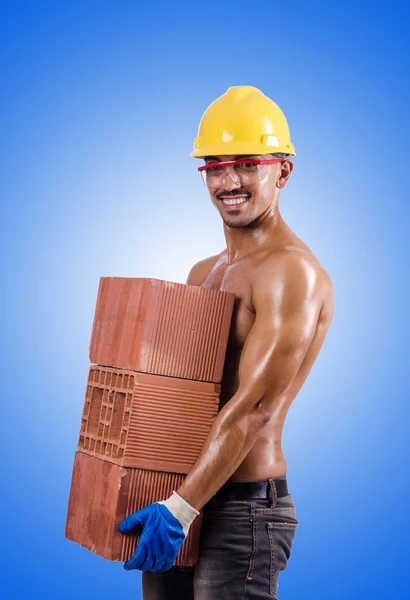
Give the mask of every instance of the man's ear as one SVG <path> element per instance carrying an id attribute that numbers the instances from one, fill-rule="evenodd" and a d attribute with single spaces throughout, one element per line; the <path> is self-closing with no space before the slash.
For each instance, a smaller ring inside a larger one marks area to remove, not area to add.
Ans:
<path id="1" fill-rule="evenodd" d="M 282 189 L 286 184 L 289 179 L 294 167 L 294 163 L 291 160 L 287 160 L 282 163 L 281 168 L 278 179 L 276 183 L 276 186 L 280 189 Z"/>

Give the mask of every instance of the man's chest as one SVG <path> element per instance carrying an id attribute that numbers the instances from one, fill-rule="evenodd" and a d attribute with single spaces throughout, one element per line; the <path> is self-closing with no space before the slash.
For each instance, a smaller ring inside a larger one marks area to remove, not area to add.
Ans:
<path id="1" fill-rule="evenodd" d="M 236 265 L 216 265 L 206 276 L 200 286 L 203 287 L 230 292 L 235 294 L 235 302 L 232 319 L 229 341 L 229 346 L 238 348 L 242 348 L 254 321 L 255 315 L 251 303 L 251 277 L 253 269 L 251 265 L 240 264 Z"/>

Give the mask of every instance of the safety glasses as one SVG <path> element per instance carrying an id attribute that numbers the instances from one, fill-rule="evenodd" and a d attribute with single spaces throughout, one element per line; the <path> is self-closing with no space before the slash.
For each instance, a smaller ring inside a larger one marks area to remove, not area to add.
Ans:
<path id="1" fill-rule="evenodd" d="M 287 159 L 271 159 L 267 160 L 259 159 L 240 159 L 238 160 L 227 161 L 221 162 L 209 163 L 198 168 L 205 184 L 210 188 L 216 188 L 224 185 L 228 174 L 235 184 L 251 184 L 263 180 L 267 173 L 267 165 L 283 162 Z"/>

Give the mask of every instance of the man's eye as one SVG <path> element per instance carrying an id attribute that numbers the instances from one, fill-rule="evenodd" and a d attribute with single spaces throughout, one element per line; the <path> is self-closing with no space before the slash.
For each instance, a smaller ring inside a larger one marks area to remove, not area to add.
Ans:
<path id="1" fill-rule="evenodd" d="M 209 167 L 209 168 L 205 170 L 208 171 L 210 173 L 219 173 L 223 171 L 223 167 L 221 166 L 216 165 L 216 166 Z"/>
<path id="2" fill-rule="evenodd" d="M 235 165 L 235 168 L 240 171 L 250 171 L 257 170 L 258 165 L 253 163 L 240 163 L 242 164 Z"/>

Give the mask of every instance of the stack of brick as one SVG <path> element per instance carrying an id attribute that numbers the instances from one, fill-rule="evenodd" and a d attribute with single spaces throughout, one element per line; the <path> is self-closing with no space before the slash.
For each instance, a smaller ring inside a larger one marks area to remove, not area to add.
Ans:
<path id="1" fill-rule="evenodd" d="M 235 295 L 227 292 L 153 279 L 140 278 L 102 277 L 100 281 L 90 344 L 90 365 L 77 451 L 75 455 L 65 533 L 67 538 L 110 560 L 127 561 L 134 553 L 140 534 L 122 535 L 117 531 L 118 524 L 128 515 L 151 503 L 168 498 L 179 486 L 196 461 L 218 411 L 221 382 Z M 197 560 L 202 519 L 202 510 L 193 523 L 175 561 L 176 565 L 193 565 Z"/>

